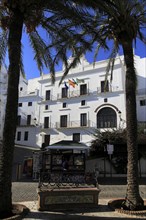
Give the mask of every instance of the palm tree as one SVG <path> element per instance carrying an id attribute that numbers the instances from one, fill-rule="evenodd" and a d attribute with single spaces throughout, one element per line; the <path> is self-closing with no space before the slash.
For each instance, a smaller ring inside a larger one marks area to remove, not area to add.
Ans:
<path id="1" fill-rule="evenodd" d="M 8 83 L 7 98 L 5 119 L 3 135 L 3 142 L 0 148 L 0 215 L 3 213 L 11 213 L 12 207 L 11 182 L 12 170 L 12 165 L 14 146 L 17 120 L 18 94 L 18 90 L 20 71 L 24 73 L 22 61 L 22 47 L 21 42 L 23 31 L 27 32 L 32 47 L 34 52 L 34 58 L 37 63 L 40 73 L 45 65 L 50 70 L 52 77 L 52 83 L 55 79 L 55 65 L 61 60 L 64 62 L 66 75 L 68 70 L 78 62 L 80 57 L 83 52 L 83 48 L 90 48 L 90 46 L 86 39 L 78 33 L 83 19 L 83 14 L 86 15 L 86 11 L 78 10 L 72 3 L 72 1 L 62 1 L 58 0 L 54 1 L 43 0 L 28 0 L 30 1 L 22 0 L 23 1 L 15 0 L 3 0 L 0 4 L 0 43 L 1 47 L 0 52 L 0 66 L 3 65 L 8 47 L 9 66 L 8 71 Z M 72 63 L 68 65 L 67 58 L 67 51 L 73 47 L 76 55 L 74 58 Z M 45 41 L 41 35 L 42 30 L 46 31 L 48 37 Z M 74 45 L 78 42 L 78 45 Z M 74 28 L 75 25 L 77 29 Z"/>
<path id="2" fill-rule="evenodd" d="M 127 188 L 126 199 L 125 206 L 131 210 L 135 210 L 142 209 L 144 204 L 143 200 L 140 195 L 139 191 L 138 176 L 138 161 L 137 138 L 137 125 L 136 102 L 136 90 L 137 82 L 134 61 L 133 44 L 138 38 L 146 44 L 146 33 L 145 29 L 146 25 L 146 0 L 115 0 L 103 1 L 100 6 L 98 1 L 89 1 L 86 4 L 86 1 L 80 1 L 82 6 L 92 7 L 93 21 L 91 25 L 94 32 L 88 34 L 92 34 L 92 43 L 98 42 L 97 50 L 94 52 L 97 56 L 98 48 L 108 46 L 108 42 L 109 40 L 113 42 L 113 46 L 107 69 L 107 72 L 112 71 L 114 66 L 114 59 L 118 52 L 121 45 L 123 50 L 124 58 L 126 69 L 126 80 L 125 84 L 126 100 L 126 107 L 127 129 L 127 147 L 128 155 Z M 101 37 L 103 43 L 98 41 L 99 37 Z"/>

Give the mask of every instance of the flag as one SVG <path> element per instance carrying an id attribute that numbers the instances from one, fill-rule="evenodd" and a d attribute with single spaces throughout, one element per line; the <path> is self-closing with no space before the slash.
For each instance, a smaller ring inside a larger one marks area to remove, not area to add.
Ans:
<path id="1" fill-rule="evenodd" d="M 77 86 L 78 84 L 75 79 L 72 79 L 73 83 L 74 82 Z"/>
<path id="2" fill-rule="evenodd" d="M 68 80 L 69 85 L 70 85 L 75 88 L 75 84 L 72 80 Z"/>
<path id="3" fill-rule="evenodd" d="M 79 83 L 84 83 L 84 79 L 80 79 L 76 78 L 76 82 Z"/>
<path id="4" fill-rule="evenodd" d="M 69 89 L 68 84 L 67 86 L 66 82 L 64 82 L 65 88 L 68 89 Z"/>

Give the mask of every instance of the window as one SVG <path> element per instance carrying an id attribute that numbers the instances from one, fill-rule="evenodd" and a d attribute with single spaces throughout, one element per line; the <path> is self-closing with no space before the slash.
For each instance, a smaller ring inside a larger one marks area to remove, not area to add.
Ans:
<path id="1" fill-rule="evenodd" d="M 146 106 L 146 99 L 142 99 L 144 100 L 140 100 L 140 106 Z"/>
<path id="2" fill-rule="evenodd" d="M 17 125 L 20 125 L 21 123 L 21 115 L 18 115 L 17 120 Z"/>
<path id="3" fill-rule="evenodd" d="M 24 90 L 23 89 L 23 87 L 20 87 L 20 91 Z"/>
<path id="4" fill-rule="evenodd" d="M 47 90 L 46 93 L 46 100 L 50 100 L 51 96 L 51 94 L 50 90 Z"/>
<path id="5" fill-rule="evenodd" d="M 28 106 L 32 106 L 32 102 L 28 102 Z"/>
<path id="6" fill-rule="evenodd" d="M 44 128 L 49 128 L 49 117 L 44 117 Z"/>
<path id="7" fill-rule="evenodd" d="M 106 98 L 104 98 L 104 102 L 108 102 L 108 99 Z"/>
<path id="8" fill-rule="evenodd" d="M 31 125 L 31 115 L 27 115 L 27 125 Z"/>
<path id="9" fill-rule="evenodd" d="M 80 142 L 80 133 L 73 133 L 73 141 L 76 142 Z"/>
<path id="10" fill-rule="evenodd" d="M 85 104 L 85 100 L 82 100 L 81 102 L 81 106 L 84 106 Z"/>
<path id="11" fill-rule="evenodd" d="M 80 115 L 80 125 L 83 126 L 87 126 L 87 115 L 88 114 L 84 113 Z"/>
<path id="12" fill-rule="evenodd" d="M 49 108 L 49 106 L 47 105 L 45 105 L 45 110 L 48 110 Z"/>
<path id="13" fill-rule="evenodd" d="M 87 94 L 87 84 L 84 84 L 80 85 L 80 95 L 84 95 Z"/>
<path id="14" fill-rule="evenodd" d="M 21 107 L 22 107 L 22 103 L 19 103 L 18 106 Z"/>
<path id="15" fill-rule="evenodd" d="M 97 128 L 110 128 L 117 127 L 117 118 L 116 113 L 112 108 L 106 107 L 102 109 L 98 112 L 97 117 Z"/>
<path id="16" fill-rule="evenodd" d="M 65 86 L 65 88 L 62 88 L 62 98 L 67 98 L 68 94 L 68 90 Z"/>
<path id="17" fill-rule="evenodd" d="M 67 127 L 67 115 L 63 115 L 61 116 L 60 117 L 60 127 Z"/>
<path id="18" fill-rule="evenodd" d="M 17 133 L 17 141 L 20 141 L 21 139 L 21 132 L 19 130 Z"/>
<path id="19" fill-rule="evenodd" d="M 28 139 L 28 133 L 29 135 L 28 131 L 25 131 L 24 136 L 24 141 L 27 141 Z"/>
<path id="20" fill-rule="evenodd" d="M 63 103 L 62 107 L 65 108 L 66 108 L 67 104 L 65 103 Z"/>
<path id="21" fill-rule="evenodd" d="M 109 90 L 109 85 L 108 81 L 101 81 L 101 92 L 108 92 Z"/>

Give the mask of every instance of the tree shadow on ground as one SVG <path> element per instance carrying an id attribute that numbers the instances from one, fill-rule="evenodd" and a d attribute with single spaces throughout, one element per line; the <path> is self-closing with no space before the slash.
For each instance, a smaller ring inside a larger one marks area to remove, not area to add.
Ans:
<path id="1" fill-rule="evenodd" d="M 98 207 L 96 208 L 84 208 L 76 209 L 65 211 L 60 212 L 58 211 L 46 211 L 40 212 L 34 211 L 29 213 L 24 220 L 30 219 L 29 220 L 34 219 L 38 220 L 39 219 L 58 220 L 65 220 L 63 219 L 70 220 L 95 220 L 93 219 L 100 220 L 116 220 L 123 219 L 127 220 L 132 219 L 130 220 L 137 219 L 142 219 L 140 218 L 135 218 L 125 215 L 125 217 L 122 215 L 118 213 L 113 212 L 108 206 L 109 205 L 98 205 Z M 101 214 L 102 211 L 102 216 Z"/>

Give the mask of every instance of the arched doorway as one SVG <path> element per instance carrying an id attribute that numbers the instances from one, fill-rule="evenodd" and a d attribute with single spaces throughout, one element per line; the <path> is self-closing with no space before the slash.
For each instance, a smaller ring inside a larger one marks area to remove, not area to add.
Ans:
<path id="1" fill-rule="evenodd" d="M 112 108 L 108 107 L 105 107 L 100 110 L 99 111 L 97 114 L 97 128 L 112 128 L 117 127 L 117 117 L 116 113 Z"/>

